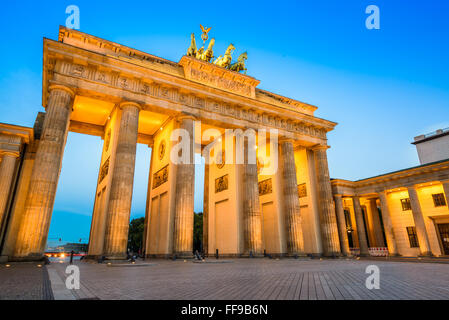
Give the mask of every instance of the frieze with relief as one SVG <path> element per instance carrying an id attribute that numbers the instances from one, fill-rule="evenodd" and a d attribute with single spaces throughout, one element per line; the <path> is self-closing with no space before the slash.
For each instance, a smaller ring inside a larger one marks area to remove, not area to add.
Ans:
<path id="1" fill-rule="evenodd" d="M 159 160 L 162 161 L 165 155 L 166 148 L 166 144 L 165 140 L 162 140 L 159 146 L 158 152 L 159 156 Z"/>
<path id="2" fill-rule="evenodd" d="M 227 104 L 216 100 L 208 99 L 185 92 L 178 92 L 179 89 L 163 87 L 157 83 L 121 76 L 116 72 L 104 71 L 102 67 L 100 71 L 92 66 L 77 65 L 69 62 L 63 62 L 60 67 L 55 71 L 70 76 L 85 79 L 114 86 L 121 89 L 147 95 L 154 97 L 168 100 L 188 106 L 193 107 L 228 116 L 278 128 L 293 132 L 315 137 L 322 139 L 326 139 L 326 129 L 315 127 L 302 122 L 298 122 L 291 119 L 284 119 L 273 114 L 263 113 L 258 113 L 253 109 L 244 109 L 240 106 Z"/>
<path id="3" fill-rule="evenodd" d="M 109 170 L 109 166 L 110 158 L 108 158 L 102 166 L 100 172 L 99 183 L 101 183 L 108 174 Z"/>
<path id="4" fill-rule="evenodd" d="M 166 166 L 157 172 L 153 174 L 153 188 L 151 189 L 155 189 L 157 188 L 168 181 L 168 165 Z"/>
<path id="5" fill-rule="evenodd" d="M 105 147 L 106 153 L 109 149 L 111 138 L 111 129 L 108 129 L 105 139 Z"/>
<path id="6" fill-rule="evenodd" d="M 305 183 L 303 184 L 298 185 L 298 194 L 299 198 L 302 198 L 307 197 L 307 188 Z"/>
<path id="7" fill-rule="evenodd" d="M 228 190 L 228 182 L 229 176 L 227 175 L 220 177 L 215 180 L 215 193 L 219 193 L 223 191 Z"/>
<path id="8" fill-rule="evenodd" d="M 271 194 L 272 192 L 272 180 L 271 178 L 263 181 L 261 181 L 259 183 L 259 196 L 262 196 L 267 194 Z"/>

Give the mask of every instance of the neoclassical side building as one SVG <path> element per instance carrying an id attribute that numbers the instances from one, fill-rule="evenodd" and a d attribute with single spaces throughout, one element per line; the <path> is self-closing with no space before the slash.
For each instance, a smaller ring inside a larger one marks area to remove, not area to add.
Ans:
<path id="1" fill-rule="evenodd" d="M 443 145 L 448 145 L 447 128 L 428 135 L 416 137 L 414 144 L 420 144 L 417 148 L 422 165 L 357 181 L 337 179 L 331 181 L 333 192 L 341 242 L 342 252 L 346 254 L 352 250 L 363 255 L 368 255 L 370 248 L 381 248 L 386 247 L 388 255 L 413 256 L 449 256 L 449 159 L 446 159 L 448 151 L 438 148 Z M 432 159 L 424 162 L 423 159 Z M 427 141 L 428 145 L 423 146 Z"/>
<path id="2" fill-rule="evenodd" d="M 179 141 L 172 140 L 172 133 L 180 128 L 193 143 L 180 154 L 193 161 L 193 153 L 200 153 L 222 140 L 230 142 L 225 155 L 214 147 L 204 158 L 227 158 L 225 163 L 211 163 L 206 166 L 204 210 L 204 246 L 207 254 L 238 256 L 260 255 L 264 252 L 282 256 L 314 255 L 335 256 L 341 254 L 340 243 L 327 162 L 327 134 L 337 124 L 314 116 L 315 106 L 259 89 L 257 79 L 190 56 L 183 56 L 179 62 L 174 62 L 74 30 L 61 27 L 58 40 L 44 39 L 42 101 L 45 112 L 39 114 L 33 129 L 0 124 L 0 165 L 1 255 L 3 260 L 21 261 L 41 259 L 45 249 L 68 131 L 102 137 L 103 141 L 89 243 L 89 256 L 122 259 L 126 254 L 137 143 L 146 144 L 152 151 L 148 188 L 144 241 L 145 255 L 152 257 L 191 256 L 193 244 L 193 210 L 195 167 L 193 162 L 173 162 L 170 156 Z M 262 144 L 258 134 L 255 147 L 251 147 L 249 137 L 239 134 L 249 129 L 268 131 L 268 144 Z M 260 169 L 269 165 L 273 153 L 278 154 L 278 170 L 269 174 Z M 236 153 L 231 151 L 241 148 L 245 155 L 242 163 L 232 164 Z M 224 139 L 229 129 L 237 133 L 229 139 Z M 256 153 L 257 164 L 248 160 Z M 274 151 L 271 141 L 279 141 Z"/>

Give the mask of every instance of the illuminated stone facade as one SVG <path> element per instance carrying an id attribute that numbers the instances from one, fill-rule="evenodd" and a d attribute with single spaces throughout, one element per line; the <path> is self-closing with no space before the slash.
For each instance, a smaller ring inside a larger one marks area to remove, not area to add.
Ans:
<path id="1" fill-rule="evenodd" d="M 378 248 L 387 247 L 389 255 L 414 256 L 440 256 L 449 255 L 449 210 L 448 206 L 449 192 L 449 159 L 357 181 L 351 181 L 336 179 L 331 181 L 336 207 L 340 234 L 344 240 L 341 246 L 354 248 L 362 254 L 375 254 Z"/>
<path id="2" fill-rule="evenodd" d="M 333 256 L 341 254 L 327 161 L 327 134 L 337 123 L 314 117 L 315 106 L 258 89 L 259 80 L 188 56 L 182 57 L 179 64 L 86 34 L 61 27 L 58 41 L 44 39 L 42 102 L 46 112 L 39 115 L 36 127 L 23 129 L 27 134 L 10 135 L 18 146 L 26 146 L 12 154 L 1 151 L 0 213 L 5 217 L 2 229 L 3 245 L 1 254 L 11 260 L 39 260 L 44 253 L 67 135 L 69 131 L 102 137 L 104 141 L 98 177 L 89 244 L 89 256 L 122 259 L 126 254 L 137 142 L 153 149 L 150 168 L 144 241 L 144 253 L 150 257 L 191 256 L 193 247 L 193 208 L 195 169 L 193 163 L 174 163 L 170 157 L 178 144 L 170 138 L 177 129 L 182 129 L 194 143 L 189 147 L 188 158 L 193 161 L 194 153 L 202 153 L 215 142 L 205 132 L 213 130 L 225 138 L 227 130 L 267 129 L 268 141 L 275 141 L 271 130 L 276 130 L 280 145 L 269 149 L 258 140 L 256 151 L 245 137 L 237 133 L 231 140 L 230 150 L 236 150 L 239 145 L 246 155 L 241 163 L 207 164 L 206 169 L 204 223 L 204 246 L 206 254 L 213 255 L 216 251 L 225 256 L 261 256 L 264 252 L 280 256 L 299 256 L 307 254 Z M 269 153 L 279 154 L 279 169 L 270 174 L 261 169 L 270 165 Z M 221 158 L 236 160 L 236 155 L 226 149 Z M 213 151 L 204 156 L 210 160 L 219 156 Z M 250 161 L 250 155 L 257 157 L 257 164 Z M 23 162 L 19 169 L 17 159 Z"/>

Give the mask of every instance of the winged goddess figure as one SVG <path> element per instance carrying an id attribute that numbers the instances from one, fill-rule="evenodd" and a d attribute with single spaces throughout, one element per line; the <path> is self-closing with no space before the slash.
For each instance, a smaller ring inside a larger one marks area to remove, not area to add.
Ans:
<path id="1" fill-rule="evenodd" d="M 206 42 L 208 39 L 208 33 L 210 32 L 211 28 L 212 27 L 206 28 L 208 27 L 203 27 L 200 23 L 200 27 L 203 33 L 202 32 L 201 39 L 204 41 L 202 42 Z"/>

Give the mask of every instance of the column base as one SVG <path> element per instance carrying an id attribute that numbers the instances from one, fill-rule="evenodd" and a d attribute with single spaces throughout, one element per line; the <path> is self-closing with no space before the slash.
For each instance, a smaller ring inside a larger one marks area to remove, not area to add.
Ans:
<path id="1" fill-rule="evenodd" d="M 44 261 L 46 257 L 42 254 L 29 254 L 31 255 L 20 257 L 8 257 L 8 261 L 15 262 L 40 262 Z"/>
<path id="2" fill-rule="evenodd" d="M 177 253 L 173 253 L 172 257 L 175 259 L 190 259 L 194 258 L 194 254 L 191 252 L 175 252 Z"/>
<path id="3" fill-rule="evenodd" d="M 300 253 L 289 253 L 285 254 L 285 257 L 292 258 L 304 258 L 309 256 L 303 252 L 298 252 Z"/>
<path id="4" fill-rule="evenodd" d="M 8 258 L 10 257 L 7 256 L 0 256 L 0 263 L 7 263 L 8 262 Z"/>
<path id="5" fill-rule="evenodd" d="M 105 260 L 127 260 L 127 255 L 125 254 L 112 254 L 108 255 L 106 253 L 105 256 L 104 254 Z"/>
<path id="6" fill-rule="evenodd" d="M 398 253 L 393 253 L 395 254 L 389 254 L 388 257 L 401 257 L 402 255 Z"/>
<path id="7" fill-rule="evenodd" d="M 330 258 L 339 258 L 343 256 L 341 252 L 333 252 L 324 254 L 323 253 L 323 257 Z"/>
<path id="8" fill-rule="evenodd" d="M 173 259 L 173 255 L 171 254 L 146 254 L 145 257 L 145 259 Z"/>
<path id="9" fill-rule="evenodd" d="M 91 261 L 95 261 L 100 263 L 100 260 L 103 260 L 103 256 L 105 261 L 106 259 L 106 257 L 101 255 L 86 255 L 84 259 L 83 260 Z"/>
<path id="10" fill-rule="evenodd" d="M 425 252 L 418 255 L 418 257 L 433 257 L 434 255 L 429 251 L 427 252 Z"/>
<path id="11" fill-rule="evenodd" d="M 353 257 L 354 255 L 353 254 L 349 252 L 350 253 L 341 253 L 341 257 Z"/>
<path id="12" fill-rule="evenodd" d="M 240 255 L 240 258 L 264 258 L 264 254 L 263 253 L 259 253 L 250 255 L 249 253 L 245 253 Z"/>

